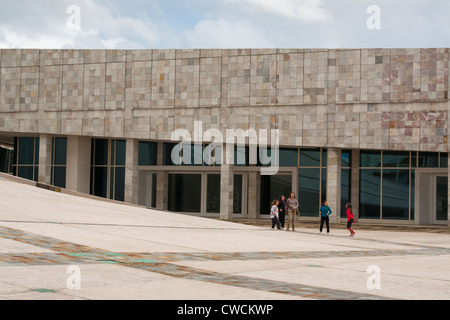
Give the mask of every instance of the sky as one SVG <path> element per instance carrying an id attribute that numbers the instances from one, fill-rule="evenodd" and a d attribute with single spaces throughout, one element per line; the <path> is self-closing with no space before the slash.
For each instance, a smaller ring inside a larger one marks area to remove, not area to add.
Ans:
<path id="1" fill-rule="evenodd" d="M 0 0 L 0 48 L 77 49 L 185 49 L 276 48 L 403 48 L 450 47 L 450 1 L 445 0 L 255 0 L 27 0 Z"/>

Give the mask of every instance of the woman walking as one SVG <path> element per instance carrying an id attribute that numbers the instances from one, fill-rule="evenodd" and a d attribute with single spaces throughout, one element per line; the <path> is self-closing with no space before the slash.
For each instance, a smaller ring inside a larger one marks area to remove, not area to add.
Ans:
<path id="1" fill-rule="evenodd" d="M 319 214 L 321 218 L 320 229 L 320 233 L 322 233 L 323 226 L 324 222 L 326 222 L 327 230 L 327 234 L 331 233 L 330 232 L 329 221 L 329 215 L 333 214 L 329 206 L 328 205 L 328 201 L 324 201 L 322 205 L 319 210 Z"/>
<path id="2" fill-rule="evenodd" d="M 292 231 L 295 231 L 295 226 L 294 224 L 296 212 L 299 206 L 298 201 L 295 197 L 295 193 L 291 192 L 290 198 L 287 199 L 286 204 L 286 208 L 288 215 L 288 219 L 286 229 L 288 232 L 289 230 L 290 225 L 292 225 Z"/>
<path id="3" fill-rule="evenodd" d="M 280 198 L 278 205 L 279 215 L 279 219 L 281 228 L 284 229 L 285 221 L 285 209 L 286 211 L 285 197 L 283 194 Z"/>
<path id="4" fill-rule="evenodd" d="M 272 229 L 274 229 L 274 226 L 277 225 L 277 229 L 281 230 L 280 225 L 280 223 L 278 219 L 278 200 L 273 200 L 271 210 L 270 217 L 272 221 Z"/>
<path id="5" fill-rule="evenodd" d="M 346 206 L 347 224 L 347 229 L 348 229 L 350 233 L 350 237 L 353 237 L 355 233 L 351 227 L 354 222 L 354 216 L 351 209 L 352 209 L 352 207 L 351 203 L 347 203 Z"/>

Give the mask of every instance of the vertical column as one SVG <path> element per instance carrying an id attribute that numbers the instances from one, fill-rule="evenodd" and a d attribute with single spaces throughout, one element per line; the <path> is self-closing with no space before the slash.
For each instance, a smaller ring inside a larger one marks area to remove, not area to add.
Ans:
<path id="1" fill-rule="evenodd" d="M 360 188 L 360 150 L 352 150 L 351 176 L 351 195 L 352 211 L 354 215 L 356 222 L 359 218 L 359 210 Z"/>
<path id="2" fill-rule="evenodd" d="M 221 177 L 220 200 L 220 219 L 227 220 L 233 220 L 233 207 L 234 185 L 234 164 L 221 164 Z"/>
<path id="3" fill-rule="evenodd" d="M 88 194 L 90 193 L 90 178 L 91 144 L 91 137 L 72 136 L 68 136 L 67 141 L 67 151 L 66 184 L 67 189 Z"/>
<path id="4" fill-rule="evenodd" d="M 164 170 L 158 170 L 156 180 L 156 209 L 161 210 L 168 210 L 168 172 Z M 163 166 L 164 147 L 163 142 L 157 142 L 157 166 Z"/>
<path id="5" fill-rule="evenodd" d="M 248 218 L 253 219 L 258 219 L 260 216 L 260 211 L 261 181 L 261 177 L 259 169 L 258 171 L 253 171 L 249 172 L 248 191 Z"/>
<path id="6" fill-rule="evenodd" d="M 341 149 L 333 148 L 328 148 L 327 151 L 327 200 L 332 211 L 333 211 L 333 215 L 330 218 L 330 222 L 340 222 L 341 192 Z"/>
<path id="7" fill-rule="evenodd" d="M 39 150 L 39 167 L 38 172 L 39 170 L 38 182 L 50 185 L 51 181 L 51 168 L 52 158 L 51 160 L 52 154 L 52 138 L 50 135 L 42 134 L 40 135 Z"/>
<path id="8" fill-rule="evenodd" d="M 138 200 L 138 148 L 139 142 L 135 139 L 126 139 L 126 150 L 125 173 L 125 190 L 124 201 L 130 203 L 137 204 Z"/>

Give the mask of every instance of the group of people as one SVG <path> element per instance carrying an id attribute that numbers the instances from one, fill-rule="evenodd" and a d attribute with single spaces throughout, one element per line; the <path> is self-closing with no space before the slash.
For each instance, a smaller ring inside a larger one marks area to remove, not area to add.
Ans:
<path id="1" fill-rule="evenodd" d="M 277 229 L 283 229 L 286 221 L 286 229 L 288 232 L 291 226 L 293 231 L 295 231 L 295 217 L 300 216 L 299 209 L 299 202 L 295 197 L 295 193 L 291 192 L 290 196 L 287 200 L 283 194 L 278 201 L 276 198 L 272 203 L 270 215 L 272 222 L 272 230 L 277 226 Z M 329 217 L 332 213 L 332 211 L 328 205 L 328 201 L 324 201 L 319 210 L 319 214 L 321 219 L 319 232 L 321 233 L 325 222 L 327 229 L 327 233 L 330 233 Z M 354 216 L 352 212 L 352 207 L 351 203 L 347 203 L 346 206 L 347 224 L 347 228 L 350 233 L 350 236 L 353 237 L 355 233 L 351 226 L 354 222 Z M 286 219 L 286 213 L 287 215 L 287 222 Z"/>

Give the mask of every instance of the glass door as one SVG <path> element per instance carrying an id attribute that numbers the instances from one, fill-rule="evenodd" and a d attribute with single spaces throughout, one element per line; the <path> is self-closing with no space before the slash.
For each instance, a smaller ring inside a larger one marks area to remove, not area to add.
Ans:
<path id="1" fill-rule="evenodd" d="M 434 185 L 435 189 L 434 191 L 434 195 L 435 203 L 434 201 L 433 220 L 433 224 L 448 224 L 448 176 L 435 176 L 435 180 Z"/>

